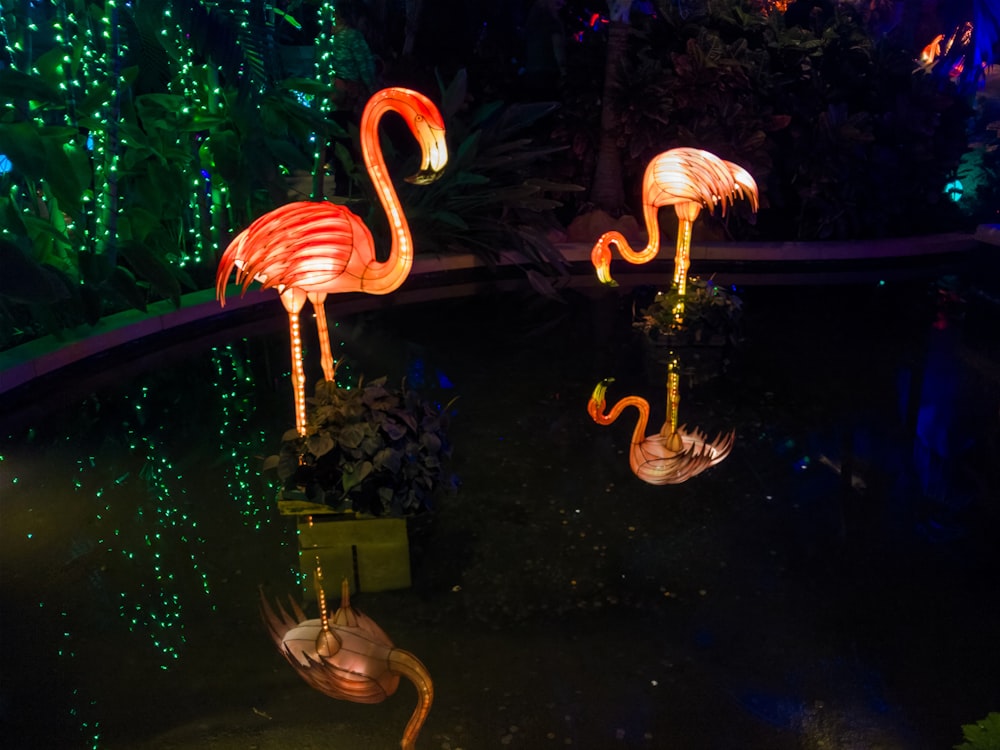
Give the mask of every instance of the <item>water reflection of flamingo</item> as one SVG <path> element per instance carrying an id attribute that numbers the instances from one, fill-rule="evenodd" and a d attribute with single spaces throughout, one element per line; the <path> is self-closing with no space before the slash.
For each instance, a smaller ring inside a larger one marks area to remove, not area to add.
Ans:
<path id="1" fill-rule="evenodd" d="M 648 236 L 648 245 L 640 251 L 633 250 L 624 236 L 616 231 L 608 231 L 599 238 L 592 251 L 591 259 L 600 281 L 609 285 L 617 284 L 610 275 L 611 247 L 616 247 L 624 259 L 633 264 L 647 263 L 658 254 L 660 247 L 658 213 L 661 206 L 673 205 L 679 221 L 675 260 L 674 283 L 678 286 L 680 294 L 684 294 L 689 261 L 692 226 L 704 206 L 711 210 L 718 204 L 723 214 L 736 195 L 749 200 L 755 212 L 758 204 L 757 184 L 747 171 L 738 165 L 724 160 L 707 151 L 691 148 L 675 148 L 662 153 L 653 158 L 645 171 L 642 188 L 643 215 Z"/>
<path id="2" fill-rule="evenodd" d="M 261 596 L 262 613 L 268 630 L 281 653 L 311 687 L 331 697 L 361 703 L 379 703 L 396 692 L 401 675 L 410 679 L 417 689 L 418 703 L 405 729 L 400 745 L 403 750 L 411 750 L 433 703 L 433 685 L 427 669 L 417 657 L 396 647 L 385 633 L 373 620 L 350 606 L 348 582 L 342 581 L 340 608 L 331 616 L 327 613 L 325 597 L 320 582 L 320 573 L 317 568 L 317 596 L 321 617 L 309 620 L 295 601 L 291 599 L 292 615 L 279 604 L 277 614 Z"/>
<path id="3" fill-rule="evenodd" d="M 588 412 L 597 424 L 607 425 L 613 423 L 627 407 L 633 406 L 639 411 L 639 417 L 632 435 L 629 457 L 631 470 L 640 480 L 653 485 L 680 484 L 725 459 L 733 447 L 735 431 L 719 435 L 712 441 L 708 441 L 707 435 L 698 428 L 688 429 L 685 425 L 677 426 L 678 384 L 679 377 L 675 368 L 668 377 L 668 397 L 667 418 L 658 434 L 645 435 L 650 412 L 649 403 L 642 397 L 632 395 L 621 399 L 606 413 L 605 393 L 613 378 L 604 379 L 596 386 L 588 402 Z"/>
<path id="4" fill-rule="evenodd" d="M 360 137 L 363 159 L 390 225 L 392 239 L 388 260 L 377 261 L 372 234 L 364 223 L 346 207 L 327 202 L 300 201 L 281 206 L 257 219 L 231 242 L 221 258 L 216 277 L 218 299 L 224 306 L 226 285 L 233 268 L 244 293 L 254 279 L 265 288 L 276 288 L 289 317 L 298 432 L 305 434 L 305 386 L 298 316 L 307 298 L 316 312 L 324 377 L 332 381 L 335 370 L 324 307 L 326 294 L 357 291 L 372 294 L 387 294 L 398 288 L 407 277 L 414 261 L 411 234 L 396 193 L 388 174 L 378 138 L 378 124 L 385 113 L 396 112 L 401 116 L 420 145 L 422 158 L 419 172 L 407 180 L 422 185 L 437 179 L 448 160 L 443 120 L 436 106 L 423 94 L 404 88 L 387 88 L 375 93 L 365 106 L 361 121 Z"/>

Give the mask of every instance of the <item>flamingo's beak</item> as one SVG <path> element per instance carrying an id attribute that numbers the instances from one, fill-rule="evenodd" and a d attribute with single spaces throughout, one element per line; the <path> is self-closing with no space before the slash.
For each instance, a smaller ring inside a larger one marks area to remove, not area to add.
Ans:
<path id="1" fill-rule="evenodd" d="M 408 177 L 404 178 L 406 182 L 417 185 L 426 185 L 435 181 L 443 174 L 443 170 L 421 169 L 416 173 Z"/>
<path id="2" fill-rule="evenodd" d="M 448 161 L 448 152 L 444 127 L 433 123 L 427 117 L 419 117 L 415 122 L 415 134 L 421 146 L 422 158 L 420 167 L 417 173 L 407 178 L 406 181 L 418 185 L 427 185 L 440 177 Z"/>
<path id="3" fill-rule="evenodd" d="M 611 287 L 617 287 L 618 283 L 613 279 L 610 273 L 611 252 L 608 246 L 610 239 L 609 234 L 607 233 L 600 237 L 592 250 L 591 257 L 591 262 L 595 269 L 599 282 L 604 285 Z"/>

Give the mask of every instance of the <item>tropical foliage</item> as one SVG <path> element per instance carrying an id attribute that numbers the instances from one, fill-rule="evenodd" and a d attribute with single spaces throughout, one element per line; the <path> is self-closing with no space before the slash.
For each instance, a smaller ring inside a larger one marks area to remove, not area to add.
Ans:
<path id="1" fill-rule="evenodd" d="M 688 277 L 684 296 L 679 295 L 676 285 L 667 291 L 657 293 L 652 302 L 641 310 L 635 325 L 645 333 L 667 339 L 683 339 L 695 344 L 724 343 L 736 343 L 740 337 L 742 321 L 742 299 L 734 293 L 708 279 Z"/>
<path id="2" fill-rule="evenodd" d="M 313 166 L 311 135 L 331 127 L 318 112 L 300 103 L 301 92 L 322 94 L 326 88 L 308 80 L 274 81 L 266 53 L 269 26 L 248 5 L 230 13 L 196 3 L 144 3 L 122 8 L 75 0 L 28 8 L 44 18 L 51 37 L 39 31 L 41 18 L 3 8 L 9 64 L 0 70 L 0 151 L 7 166 L 0 176 L 0 259 L 7 270 L 0 281 L 0 345 L 81 323 L 94 324 L 102 315 L 129 307 L 142 310 L 153 299 L 179 300 L 182 292 L 209 286 L 217 251 L 231 232 L 283 198 L 282 171 Z"/>
<path id="3" fill-rule="evenodd" d="M 744 237 L 776 240 L 859 239 L 952 230 L 984 212 L 987 202 L 961 213 L 944 192 L 967 148 L 966 132 L 973 95 L 951 78 L 914 69 L 916 53 L 896 28 L 878 32 L 847 4 L 831 4 L 829 15 L 812 17 L 806 25 L 789 25 L 782 13 L 763 14 L 740 0 L 717 0 L 700 4 L 696 16 L 672 0 L 661 0 L 654 15 L 632 12 L 628 49 L 620 58 L 610 103 L 582 89 L 568 98 L 567 141 L 590 146 L 593 156 L 576 155 L 580 162 L 601 165 L 598 144 L 599 112 L 608 105 L 619 113 L 618 144 L 625 183 L 626 206 L 597 205 L 615 215 L 625 211 L 637 212 L 642 172 L 653 155 L 680 145 L 702 148 L 746 166 L 760 186 L 762 209 L 754 226 L 738 214 L 724 225 L 716 219 L 704 222 L 705 228 Z M 590 196 L 611 195 L 595 183 L 609 177 L 597 168 Z"/>

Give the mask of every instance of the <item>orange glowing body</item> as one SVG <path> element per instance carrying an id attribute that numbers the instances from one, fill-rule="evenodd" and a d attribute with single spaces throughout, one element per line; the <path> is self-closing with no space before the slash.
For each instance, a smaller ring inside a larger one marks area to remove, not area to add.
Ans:
<path id="1" fill-rule="evenodd" d="M 924 47 L 920 55 L 920 61 L 923 66 L 932 66 L 941 54 L 941 43 L 944 39 L 944 35 L 939 33 L 928 45 Z"/>
<path id="2" fill-rule="evenodd" d="M 387 294 L 398 288 L 408 276 L 414 260 L 411 234 L 395 190 L 389 177 L 379 142 L 378 125 L 385 113 L 395 112 L 402 117 L 421 147 L 422 159 L 419 172 L 408 180 L 422 185 L 437 179 L 448 160 L 443 119 L 434 104 L 419 92 L 401 88 L 387 88 L 374 94 L 364 108 L 360 130 L 362 157 L 388 219 L 392 237 L 388 260 L 377 261 L 372 234 L 362 220 L 345 207 L 325 201 L 295 201 L 261 216 L 233 239 L 220 260 L 216 280 L 218 300 L 224 305 L 226 286 L 233 271 L 244 293 L 254 280 L 266 289 L 275 287 L 287 312 L 292 339 L 293 381 L 296 398 L 296 423 L 299 433 L 305 435 L 305 383 L 299 334 L 299 314 L 308 298 L 316 313 L 324 377 L 333 381 L 336 367 L 332 354 L 324 305 L 326 295 L 347 292 Z"/>
<path id="3" fill-rule="evenodd" d="M 612 424 L 628 406 L 634 406 L 640 414 L 632 435 L 629 456 L 631 470 L 640 480 L 653 485 L 680 484 L 725 459 L 731 451 L 735 436 L 734 431 L 717 436 L 715 440 L 709 441 L 706 434 L 697 428 L 689 430 L 685 425 L 677 426 L 678 383 L 675 373 L 671 372 L 672 379 L 668 380 L 668 416 L 659 433 L 646 434 L 650 410 L 649 403 L 641 397 L 631 396 L 620 399 L 607 413 L 605 398 L 606 391 L 611 379 L 605 379 L 596 386 L 588 402 L 588 412 L 594 421 L 602 425 Z"/>
<path id="4" fill-rule="evenodd" d="M 689 263 L 692 226 L 704 206 L 710 210 L 719 205 L 723 215 L 736 196 L 749 200 L 755 212 L 758 204 L 758 190 L 755 182 L 748 172 L 738 165 L 721 159 L 710 152 L 691 148 L 676 148 L 657 155 L 648 165 L 644 175 L 642 190 L 643 215 L 648 238 L 648 245 L 642 250 L 633 250 L 624 236 L 616 231 L 607 232 L 600 237 L 592 250 L 591 259 L 601 283 L 616 285 L 610 273 L 611 247 L 615 247 L 626 261 L 635 264 L 647 263 L 658 255 L 660 248 L 658 213 L 661 207 L 673 205 L 679 220 L 675 259 L 674 281 L 683 295 Z"/>
<path id="5" fill-rule="evenodd" d="M 396 692 L 401 675 L 410 679 L 417 689 L 418 703 L 406 727 L 400 744 L 403 750 L 411 750 L 433 703 L 433 685 L 426 667 L 413 654 L 396 648 L 383 630 L 372 620 L 350 606 L 347 580 L 342 583 L 342 599 L 340 608 L 330 617 L 326 610 L 325 598 L 317 582 L 321 618 L 307 619 L 299 606 L 292 600 L 292 615 L 279 605 L 275 613 L 262 596 L 262 612 L 268 631 L 281 653 L 311 687 L 333 698 L 362 703 L 379 703 Z"/>

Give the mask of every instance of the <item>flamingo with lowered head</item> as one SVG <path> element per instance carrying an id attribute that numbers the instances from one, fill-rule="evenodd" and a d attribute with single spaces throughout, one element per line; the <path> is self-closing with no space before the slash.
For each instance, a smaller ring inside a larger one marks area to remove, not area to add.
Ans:
<path id="1" fill-rule="evenodd" d="M 417 691 L 417 705 L 406 727 L 400 744 L 403 750 L 411 750 L 431 708 L 434 692 L 431 677 L 423 663 L 413 654 L 395 647 L 386 633 L 370 618 L 351 606 L 347 579 L 342 581 L 340 606 L 334 614 L 329 614 L 322 586 L 322 573 L 317 565 L 315 579 L 320 618 L 308 619 L 295 601 L 291 600 L 293 613 L 289 614 L 279 603 L 276 613 L 261 594 L 261 609 L 267 630 L 281 653 L 311 687 L 331 697 L 361 703 L 379 703 L 396 692 L 401 675 L 412 681 Z"/>
<path id="2" fill-rule="evenodd" d="M 255 279 L 264 289 L 275 288 L 289 317 L 296 410 L 296 426 L 300 436 L 306 432 L 305 382 L 298 316 L 307 299 L 312 303 L 316 316 L 325 380 L 334 380 L 336 368 L 332 353 L 324 305 L 327 294 L 351 292 L 385 295 L 398 288 L 408 276 L 413 263 L 413 248 L 410 230 L 387 169 L 379 142 L 378 127 L 383 115 L 393 111 L 401 116 L 421 147 L 421 169 L 407 181 L 424 185 L 439 177 L 448 160 L 443 119 L 435 105 L 422 93 L 394 86 L 375 93 L 364 107 L 360 128 L 361 148 L 365 166 L 388 218 L 392 240 L 387 260 L 378 261 L 371 232 L 358 216 L 344 206 L 324 201 L 300 201 L 286 204 L 258 218 L 232 240 L 219 262 L 216 279 L 217 298 L 224 306 L 227 281 L 235 268 L 235 282 L 242 285 L 243 294 Z"/>
<path id="3" fill-rule="evenodd" d="M 612 378 L 606 378 L 597 384 L 588 402 L 588 412 L 596 423 L 606 425 L 613 423 L 627 407 L 633 406 L 639 411 L 639 417 L 632 435 L 629 456 L 631 470 L 640 480 L 653 485 L 680 484 L 724 460 L 732 449 L 735 437 L 735 430 L 717 436 L 714 441 L 709 441 L 706 434 L 698 428 L 689 429 L 684 425 L 678 426 L 679 382 L 678 368 L 675 359 L 669 370 L 667 388 L 668 394 L 667 419 L 658 433 L 645 435 L 650 412 L 649 402 L 638 396 L 628 396 L 621 399 L 607 413 L 605 395 Z"/>
<path id="4" fill-rule="evenodd" d="M 634 264 L 648 263 L 658 254 L 660 247 L 658 212 L 662 206 L 673 205 L 679 221 L 675 260 L 674 281 L 680 295 L 684 294 L 690 258 L 691 229 L 703 206 L 711 210 L 718 204 L 723 214 L 737 195 L 749 200 L 754 211 L 758 208 L 758 190 L 755 181 L 747 171 L 738 165 L 724 160 L 707 151 L 691 148 L 675 148 L 659 154 L 650 161 L 644 174 L 642 189 L 643 214 L 649 241 L 643 250 L 633 250 L 624 236 L 618 231 L 605 232 L 598 240 L 590 255 L 600 282 L 613 286 L 617 285 L 610 273 L 611 247 L 616 247 L 625 260 Z"/>

